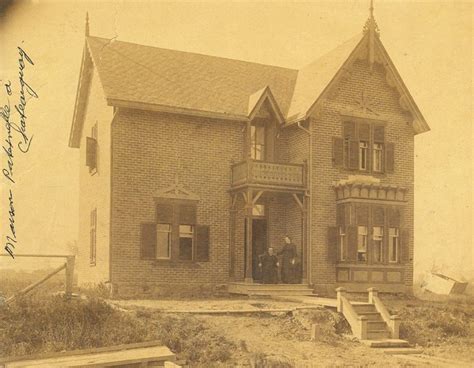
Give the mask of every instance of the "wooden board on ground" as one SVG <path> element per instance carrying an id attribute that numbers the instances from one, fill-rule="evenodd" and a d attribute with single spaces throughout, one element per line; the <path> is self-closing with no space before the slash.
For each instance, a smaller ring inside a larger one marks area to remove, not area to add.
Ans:
<path id="1" fill-rule="evenodd" d="M 31 360 L 13 361 L 5 363 L 5 368 L 14 368 L 35 367 L 44 368 L 48 367 L 52 368 L 61 367 L 112 367 L 117 365 L 156 362 L 175 361 L 175 355 L 165 346 L 155 346 L 151 347 L 145 347 L 135 348 L 117 351 L 108 351 L 76 355 L 53 357 L 42 359 Z"/>

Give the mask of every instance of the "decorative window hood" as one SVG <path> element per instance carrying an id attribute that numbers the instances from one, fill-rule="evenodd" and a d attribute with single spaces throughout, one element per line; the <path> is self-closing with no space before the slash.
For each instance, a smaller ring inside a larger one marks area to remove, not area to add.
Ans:
<path id="1" fill-rule="evenodd" d="M 354 175 L 355 176 L 350 176 L 346 179 L 333 182 L 333 187 L 336 194 L 336 200 L 338 201 L 350 199 L 359 199 L 378 200 L 404 202 L 408 199 L 406 197 L 408 190 L 407 188 L 388 184 L 381 184 L 379 179 L 370 176 Z"/>

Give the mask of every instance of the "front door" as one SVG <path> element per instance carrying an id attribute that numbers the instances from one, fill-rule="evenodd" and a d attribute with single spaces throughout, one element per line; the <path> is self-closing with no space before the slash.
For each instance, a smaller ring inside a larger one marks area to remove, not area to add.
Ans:
<path id="1" fill-rule="evenodd" d="M 267 248 L 267 223 L 266 219 L 253 219 L 252 222 L 252 272 L 254 281 L 261 282 L 262 277 L 260 268 L 258 267 L 259 261 L 259 256 L 265 252 Z"/>

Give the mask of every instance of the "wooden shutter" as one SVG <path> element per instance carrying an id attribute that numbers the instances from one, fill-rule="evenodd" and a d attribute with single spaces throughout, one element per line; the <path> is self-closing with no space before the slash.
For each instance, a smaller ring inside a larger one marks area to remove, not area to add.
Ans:
<path id="1" fill-rule="evenodd" d="M 357 139 L 356 132 L 356 123 L 354 122 L 344 122 L 343 127 L 343 138 L 345 139 L 354 140 L 352 139 Z"/>
<path id="2" fill-rule="evenodd" d="M 383 206 L 374 206 L 372 212 L 372 217 L 373 225 L 376 226 L 384 226 L 385 222 L 385 210 Z"/>
<path id="3" fill-rule="evenodd" d="M 196 205 L 192 204 L 192 205 L 187 204 L 185 205 L 180 205 L 179 208 L 179 224 L 193 225 L 196 224 Z"/>
<path id="4" fill-rule="evenodd" d="M 97 143 L 96 139 L 90 137 L 86 137 L 86 164 L 90 169 L 94 169 L 96 168 L 97 160 Z"/>
<path id="5" fill-rule="evenodd" d="M 338 204 L 336 208 L 336 225 L 341 226 L 343 226 L 345 223 L 345 205 L 343 204 Z"/>
<path id="6" fill-rule="evenodd" d="M 373 130 L 373 141 L 379 143 L 384 143 L 385 137 L 385 127 L 382 125 L 374 125 Z"/>
<path id="7" fill-rule="evenodd" d="M 400 250 L 401 253 L 400 258 L 402 263 L 407 263 L 411 261 L 409 250 L 409 244 L 410 234 L 408 229 L 401 229 L 400 234 L 399 242 Z"/>
<path id="8" fill-rule="evenodd" d="M 156 215 L 157 223 L 163 223 L 172 224 L 173 222 L 173 205 L 170 203 L 158 203 L 156 206 Z"/>
<path id="9" fill-rule="evenodd" d="M 156 250 L 156 224 L 152 223 L 141 223 L 141 258 L 146 259 L 155 258 Z"/>
<path id="10" fill-rule="evenodd" d="M 353 169 L 359 169 L 359 141 L 355 140 L 351 140 L 348 142 L 349 146 L 349 151 L 348 168 Z"/>
<path id="11" fill-rule="evenodd" d="M 358 136 L 359 140 L 363 141 L 370 142 L 370 125 L 366 123 L 360 123 L 359 125 L 359 129 Z"/>
<path id="12" fill-rule="evenodd" d="M 388 223 L 389 227 L 397 228 L 400 227 L 400 209 L 395 207 L 390 207 L 388 210 Z"/>
<path id="13" fill-rule="evenodd" d="M 369 209 L 368 205 L 358 205 L 356 209 L 357 223 L 357 225 L 364 226 L 368 226 L 369 210 Z"/>
<path id="14" fill-rule="evenodd" d="M 328 237 L 327 241 L 328 247 L 328 262 L 332 263 L 333 264 L 337 262 L 338 249 L 339 231 L 339 227 L 329 227 L 328 230 Z"/>
<path id="15" fill-rule="evenodd" d="M 344 142 L 343 138 L 337 137 L 333 137 L 333 158 L 332 156 L 333 161 L 333 165 L 336 167 L 342 167 L 344 164 Z"/>
<path id="16" fill-rule="evenodd" d="M 209 261 L 210 247 L 210 230 L 209 226 L 205 225 L 196 225 L 196 243 L 195 256 L 195 260 L 199 262 L 204 262 Z"/>
<path id="17" fill-rule="evenodd" d="M 346 226 L 347 247 L 347 257 L 348 261 L 353 261 L 354 263 L 357 259 L 357 240 L 358 242 L 357 226 L 348 226 L 347 228 Z"/>
<path id="18" fill-rule="evenodd" d="M 352 225 L 351 216 L 352 218 L 351 213 L 353 209 L 352 204 L 348 203 L 347 202 L 344 206 L 345 209 L 344 214 L 345 214 L 344 225 L 348 226 L 351 225 Z"/>
<path id="19" fill-rule="evenodd" d="M 395 160 L 394 153 L 394 143 L 386 143 L 385 146 L 385 172 L 389 173 L 393 173 L 394 171 Z"/>

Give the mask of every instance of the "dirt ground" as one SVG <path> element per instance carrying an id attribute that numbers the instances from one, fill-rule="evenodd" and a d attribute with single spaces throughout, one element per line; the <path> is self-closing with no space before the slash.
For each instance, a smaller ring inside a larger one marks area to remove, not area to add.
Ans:
<path id="1" fill-rule="evenodd" d="M 350 331 L 341 331 L 340 317 L 335 311 L 324 308 L 313 310 L 300 310 L 290 313 L 208 314 L 191 314 L 192 318 L 196 318 L 212 332 L 220 334 L 234 343 L 236 347 L 230 360 L 225 363 L 215 364 L 215 366 L 262 367 L 385 367 L 419 367 L 436 366 L 433 362 L 429 363 L 407 361 L 406 359 L 384 354 L 382 350 L 370 348 L 350 338 Z M 292 309 L 302 304 L 266 299 L 233 299 L 197 300 L 139 300 L 113 301 L 114 305 L 131 310 L 139 308 L 170 312 L 174 311 L 233 310 Z M 435 345 L 423 349 L 425 354 L 464 361 L 467 366 L 474 366 L 474 347 L 469 347 L 472 337 L 463 337 L 458 345 L 455 340 Z M 311 341 L 311 326 L 315 321 L 320 327 L 319 335 L 315 340 Z M 408 303 L 414 304 L 413 300 L 397 302 L 388 300 L 392 308 L 401 308 Z M 177 313 L 178 318 L 190 315 Z"/>

